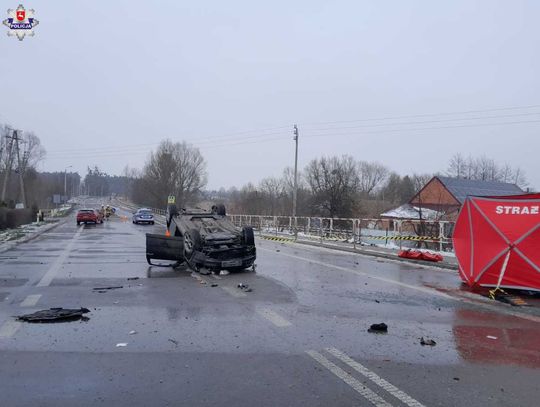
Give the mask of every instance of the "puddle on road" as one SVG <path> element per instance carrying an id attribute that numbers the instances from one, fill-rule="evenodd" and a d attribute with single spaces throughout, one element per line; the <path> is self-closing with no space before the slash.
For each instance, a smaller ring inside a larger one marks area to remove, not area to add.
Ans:
<path id="1" fill-rule="evenodd" d="M 455 322 L 452 330 L 458 352 L 463 359 L 469 362 L 499 364 L 513 364 L 536 368 L 540 368 L 540 324 L 506 315 L 462 309 L 456 309 L 455 314 Z"/>

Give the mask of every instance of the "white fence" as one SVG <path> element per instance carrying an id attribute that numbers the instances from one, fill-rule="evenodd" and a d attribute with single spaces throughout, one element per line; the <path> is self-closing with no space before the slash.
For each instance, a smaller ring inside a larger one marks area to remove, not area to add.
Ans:
<path id="1" fill-rule="evenodd" d="M 263 235 L 281 236 L 301 240 L 342 242 L 355 245 L 368 245 L 385 246 L 391 248 L 406 248 L 421 247 L 441 251 L 453 251 L 451 236 L 453 232 L 454 222 L 444 221 L 431 221 L 376 219 L 336 218 L 312 217 L 298 217 L 247 215 L 241 215 L 229 214 L 228 216 L 236 226 L 250 226 Z"/>

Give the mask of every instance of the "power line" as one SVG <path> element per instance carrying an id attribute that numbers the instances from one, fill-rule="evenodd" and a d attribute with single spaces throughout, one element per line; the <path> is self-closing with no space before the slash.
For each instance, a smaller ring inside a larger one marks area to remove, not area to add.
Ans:
<path id="1" fill-rule="evenodd" d="M 284 131 L 278 132 L 264 133 L 266 131 L 277 129 L 285 129 L 291 126 L 282 126 L 280 127 L 270 128 L 258 130 L 239 132 L 221 136 L 216 136 L 200 137 L 195 140 L 187 138 L 181 139 L 184 141 L 194 143 L 200 142 L 205 143 L 210 143 L 218 141 L 239 140 L 247 138 L 253 138 L 261 136 L 259 135 L 265 136 L 279 134 L 284 134 Z M 157 146 L 162 142 L 160 141 L 151 143 L 135 144 L 127 146 L 84 148 L 84 151 L 110 151 L 116 149 L 126 150 L 132 148 L 139 148 Z M 48 152 L 53 154 L 58 153 L 76 152 L 81 151 L 81 147 L 75 148 L 56 150 Z M 264 132 L 261 134 L 248 136 L 246 137 L 236 137 L 236 135 L 251 133 L 255 132 L 253 131 Z"/>
<path id="2" fill-rule="evenodd" d="M 450 112 L 430 113 L 422 114 L 406 115 L 389 117 L 369 118 L 349 120 L 335 121 L 322 122 L 304 123 L 300 123 L 304 126 L 347 123 L 369 121 L 374 121 L 391 120 L 411 118 L 426 117 L 440 116 L 451 115 L 464 114 L 479 113 L 499 111 L 514 110 L 518 110 L 536 108 L 540 107 L 540 105 L 527 105 L 525 106 L 519 106 L 485 109 L 474 110 L 458 111 Z"/>
<path id="3" fill-rule="evenodd" d="M 369 132 L 354 132 L 337 134 L 333 133 L 309 134 L 304 137 L 319 137 L 336 136 L 359 135 L 381 134 L 395 132 L 420 131 L 427 130 L 450 129 L 458 128 L 477 127 L 489 126 L 510 125 L 532 123 L 540 123 L 540 120 L 532 120 L 530 121 L 516 121 L 510 122 L 488 123 L 474 124 L 451 126 L 440 126 L 430 127 L 416 128 L 394 129 L 385 130 L 381 131 Z"/>
<path id="4" fill-rule="evenodd" d="M 150 152 L 147 150 L 143 150 L 139 151 L 135 151 L 129 152 L 124 151 L 108 152 L 99 153 L 93 152 L 86 154 L 82 151 L 80 155 L 70 155 L 49 157 L 46 158 L 50 160 L 70 158 L 79 158 L 108 157 L 125 156 L 127 152 L 132 155 L 145 155 Z M 217 144 L 216 143 L 212 144 L 202 145 L 203 146 L 196 145 L 194 146 L 203 150 L 233 146 L 240 145 L 262 143 L 279 140 L 283 140 L 283 137 L 273 137 L 269 138 L 258 138 L 257 140 L 247 141 L 243 141 L 231 143 Z"/>
<path id="5" fill-rule="evenodd" d="M 531 120 L 529 121 L 517 121 L 505 122 L 468 124 L 452 126 L 437 126 L 414 128 L 405 128 L 391 129 L 379 131 L 359 132 L 333 133 L 313 133 L 306 131 L 304 137 L 310 138 L 321 137 L 336 137 L 362 135 L 368 136 L 389 133 L 418 131 L 448 129 L 469 128 L 492 126 L 540 123 L 540 120 Z M 122 148 L 116 150 L 88 151 L 80 151 L 80 154 L 58 155 L 48 156 L 47 159 L 81 158 L 110 157 L 122 156 L 127 154 L 134 155 L 141 155 L 150 153 L 147 149 L 141 150 L 131 150 Z M 266 137 L 259 135 L 251 136 L 239 139 L 239 141 L 219 143 L 195 144 L 193 145 L 203 150 L 241 145 L 246 145 L 280 140 L 284 140 L 288 135 L 284 132 L 282 137 Z"/>
<path id="6" fill-rule="evenodd" d="M 318 128 L 310 129 L 312 131 L 330 131 L 348 129 L 364 128 L 375 127 L 387 127 L 401 125 L 425 124 L 434 123 L 455 122 L 476 120 L 491 119 L 497 119 L 513 117 L 518 117 L 540 115 L 540 112 L 533 112 L 529 113 L 524 113 L 507 115 L 485 116 L 462 118 L 445 119 L 435 120 L 420 121 L 404 122 L 384 123 L 364 125 L 355 126 L 339 127 Z"/>

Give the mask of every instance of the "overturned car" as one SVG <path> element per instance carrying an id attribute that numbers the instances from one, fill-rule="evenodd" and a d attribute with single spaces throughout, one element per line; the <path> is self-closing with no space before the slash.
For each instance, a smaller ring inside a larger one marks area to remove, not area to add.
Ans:
<path id="1" fill-rule="evenodd" d="M 146 257 L 149 264 L 153 265 L 152 260 L 156 259 L 174 261 L 178 263 L 185 263 L 195 270 L 203 268 L 213 271 L 226 270 L 239 270 L 254 267 L 256 252 L 253 229 L 249 227 L 237 228 L 226 216 L 225 207 L 221 205 L 213 206 L 211 211 L 197 209 L 193 210 L 182 209 L 178 211 L 174 205 L 169 205 L 167 213 L 167 236 L 152 234 L 146 234 Z"/>

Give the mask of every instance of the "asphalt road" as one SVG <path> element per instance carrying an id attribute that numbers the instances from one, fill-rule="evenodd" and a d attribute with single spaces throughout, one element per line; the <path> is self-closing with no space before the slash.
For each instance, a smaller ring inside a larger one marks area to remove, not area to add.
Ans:
<path id="1" fill-rule="evenodd" d="M 194 275 L 189 270 L 149 267 L 144 259 L 145 232 L 163 233 L 163 226 L 134 225 L 119 215 L 102 225 L 76 226 L 73 215 L 67 222 L 41 236 L 0 255 L 0 406 L 370 406 L 538 406 L 540 373 L 540 318 L 509 307 L 461 295 L 455 273 L 312 247 L 258 240 L 257 271 L 215 276 Z M 89 307 L 90 311 L 86 322 L 35 324 L 14 321 L 13 316 L 50 307 Z M 387 334 L 368 333 L 370 324 L 384 322 L 389 326 Z M 421 346 L 420 337 L 436 340 L 436 346 Z M 241 282 L 253 289 L 249 293 L 236 287 Z M 93 288 L 122 286 L 99 293 Z"/>

